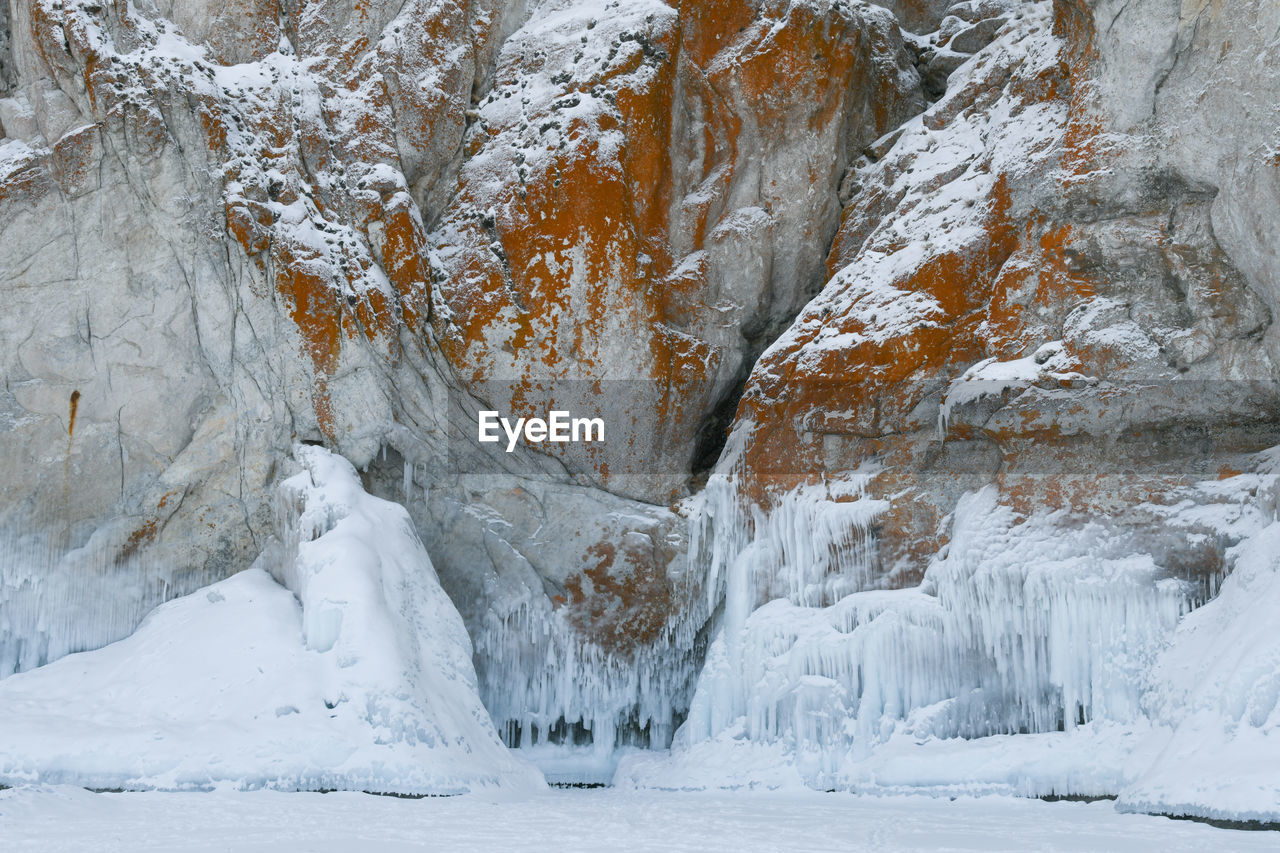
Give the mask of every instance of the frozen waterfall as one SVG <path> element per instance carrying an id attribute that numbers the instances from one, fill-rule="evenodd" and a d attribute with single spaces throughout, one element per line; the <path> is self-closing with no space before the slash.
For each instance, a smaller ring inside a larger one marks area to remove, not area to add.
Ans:
<path id="1" fill-rule="evenodd" d="M 799 785 L 869 791 L 928 789 L 942 792 L 1115 795 L 1135 783 L 1169 741 L 1171 714 L 1156 707 L 1187 653 L 1171 642 L 1188 613 L 1203 603 L 1204 585 L 1174 576 L 1113 531 L 1094 523 L 1075 524 L 1061 513 L 1022 518 L 1000 503 L 994 486 L 964 496 L 953 515 L 951 541 L 933 561 L 920 587 L 876 590 L 873 538 L 883 503 L 864 496 L 859 477 L 798 489 L 779 499 L 770 513 L 745 509 L 730 477 L 708 486 L 695 527 L 695 545 L 724 609 L 685 723 L 669 756 L 639 755 L 622 760 L 616 784 L 667 788 Z M 1237 539 L 1260 535 L 1274 517 L 1274 476 L 1249 474 L 1209 487 L 1222 504 L 1207 508 L 1190 502 L 1167 509 L 1171 523 L 1216 524 Z M 1251 560 L 1254 585 L 1279 574 L 1275 554 L 1259 569 L 1261 546 L 1229 555 Z M 1270 721 L 1276 704 L 1272 700 L 1234 716 Z M 1228 622 L 1231 616 L 1215 601 L 1213 610 Z M 1268 694 L 1260 682 L 1249 695 Z"/>

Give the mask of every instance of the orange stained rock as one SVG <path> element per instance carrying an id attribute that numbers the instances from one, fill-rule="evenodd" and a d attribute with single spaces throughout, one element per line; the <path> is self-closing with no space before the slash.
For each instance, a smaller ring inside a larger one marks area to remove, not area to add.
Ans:
<path id="1" fill-rule="evenodd" d="M 154 541 L 160 530 L 174 510 L 164 511 L 172 498 L 180 495 L 180 490 L 174 489 L 163 494 L 157 502 L 156 509 L 137 527 L 128 535 L 116 555 L 115 561 L 118 566 L 133 557 L 144 547 Z"/>
<path id="2" fill-rule="evenodd" d="M 667 577 L 665 561 L 657 558 L 652 547 L 641 547 L 600 541 L 588 549 L 586 556 L 592 565 L 567 580 L 568 601 L 563 605 L 569 622 L 583 635 L 609 652 L 625 654 L 653 644 L 662 635 L 673 607 L 671 586 Z"/>
<path id="3" fill-rule="evenodd" d="M 430 292 L 431 274 L 424 231 L 421 220 L 416 214 L 412 200 L 407 194 L 397 193 L 383 208 L 384 243 L 381 249 L 383 267 L 395 293 L 399 295 L 401 314 L 409 330 L 417 332 L 430 320 Z"/>
<path id="4" fill-rule="evenodd" d="M 291 317 L 301 333 L 304 349 L 312 364 L 314 373 L 313 402 L 318 425 L 325 436 L 332 441 L 337 435 L 328 387 L 328 378 L 337 367 L 343 329 L 339 298 L 327 276 L 329 271 L 326 264 L 304 247 L 298 246 L 287 240 L 279 240 L 272 243 L 272 255 L 276 289 L 284 298 Z"/>
<path id="5" fill-rule="evenodd" d="M 73 436 L 75 428 L 79 402 L 82 393 L 77 389 L 72 391 L 69 401 L 69 408 L 68 425 L 67 430 L 69 438 Z"/>
<path id="6" fill-rule="evenodd" d="M 729 46 L 755 19 L 760 3 L 749 0 L 683 0 L 678 7 L 681 23 L 681 39 L 688 56 L 696 64 L 705 68 L 721 50 Z"/>
<path id="7" fill-rule="evenodd" d="M 828 262 L 828 274 L 835 277 L 822 298 L 801 314 L 782 345 L 776 345 L 757 365 L 736 416 L 748 433 L 740 468 L 745 473 L 747 498 L 765 505 L 797 482 L 817 481 L 828 463 L 824 436 L 843 436 L 883 466 L 868 486 L 871 495 L 891 499 L 879 533 L 881 556 L 895 579 L 918 577 L 925 561 L 943 543 L 937 526 L 950 509 L 944 495 L 961 487 L 957 475 L 938 468 L 922 474 L 923 457 L 913 458 L 906 447 L 926 448 L 936 425 L 916 409 L 969 365 L 989 355 L 1017 358 L 1059 335 L 1065 314 L 1097 289 L 1087 276 L 1072 268 L 1074 229 L 1033 211 L 1014 216 L 1010 182 L 1001 173 L 992 186 L 982 230 L 963 245 L 933 254 L 901 279 L 882 283 L 904 293 L 928 294 L 935 309 L 900 325 L 889 339 L 876 332 L 876 314 L 864 311 L 854 290 L 841 302 L 832 288 L 862 286 L 834 276 L 870 249 L 894 253 L 904 246 L 867 244 L 881 220 L 910 215 L 915 202 L 891 171 L 884 185 L 868 187 L 846 210 Z M 950 93 L 926 119 L 926 125 L 938 131 L 964 113 L 1002 96 L 1013 99 L 1015 112 L 1031 104 L 1077 96 L 1065 61 L 1029 74 L 993 63 L 963 89 Z M 1057 425 L 1026 411 L 1013 435 L 989 437 L 1007 441 L 1026 431 L 1053 442 Z M 988 438 L 963 424 L 952 427 L 956 438 L 984 441 Z M 1075 147 L 1088 148 L 1090 127 L 1077 121 Z M 941 177 L 944 182 L 985 165 L 976 161 Z M 836 350 L 822 343 L 834 334 L 847 341 Z M 1048 503 L 1067 498 L 1046 493 Z"/>

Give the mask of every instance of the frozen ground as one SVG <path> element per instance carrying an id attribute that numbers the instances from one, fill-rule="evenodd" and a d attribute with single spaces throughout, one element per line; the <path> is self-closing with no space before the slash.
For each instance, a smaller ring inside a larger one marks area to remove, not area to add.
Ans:
<path id="1" fill-rule="evenodd" d="M 614 789 L 560 790 L 506 799 L 477 795 L 413 800 L 348 793 L 333 794 L 254 792 L 94 794 L 78 788 L 50 787 L 0 790 L 0 833 L 5 851 L 272 851 L 494 851 L 804 851 L 1163 851 L 1273 851 L 1280 848 L 1280 832 L 1226 830 L 1191 822 L 1117 813 L 1110 802 L 1077 803 L 1005 798 L 858 797 L 840 793 L 675 793 L 623 791 Z"/>

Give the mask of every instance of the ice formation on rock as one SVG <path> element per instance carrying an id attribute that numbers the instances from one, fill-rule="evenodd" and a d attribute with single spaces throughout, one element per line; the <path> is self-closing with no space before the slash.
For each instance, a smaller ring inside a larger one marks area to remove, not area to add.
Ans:
<path id="1" fill-rule="evenodd" d="M 280 485 L 280 539 L 265 551 L 257 567 L 162 605 L 130 637 L 94 651 L 75 654 L 0 682 L 0 784 L 67 782 L 97 788 L 203 789 L 208 788 L 349 789 L 410 794 L 450 794 L 496 786 L 535 787 L 543 784 L 537 771 L 504 749 L 477 694 L 469 640 L 459 615 L 439 585 L 427 555 L 403 508 L 365 494 L 350 463 L 318 447 L 298 446 L 294 453 L 303 470 Z"/>
<path id="2" fill-rule="evenodd" d="M 1280 608 L 1280 523 L 1274 522 L 1230 552 L 1233 568 L 1215 599 L 1182 621 L 1153 673 L 1155 685 L 1149 700 L 1153 719 L 1173 730 L 1157 756 L 1134 783 L 1123 790 L 1117 807 L 1127 811 L 1193 815 L 1222 820 L 1276 822 L 1280 793 L 1280 736 L 1280 644 L 1275 627 Z"/>
<path id="3" fill-rule="evenodd" d="M 1274 667 L 1267 643 L 1249 640 L 1229 678 L 1209 671 L 1202 624 L 1245 640 L 1257 617 L 1201 604 L 1240 585 L 1268 600 L 1275 503 L 1276 400 L 1272 291 L 1241 271 L 1264 253 L 1231 212 L 1217 158 L 1191 166 L 1155 115 L 1168 103 L 1163 72 L 1185 85 L 1196 54 L 1184 46 L 1212 31 L 1234 75 L 1254 74 L 1225 33 L 1239 21 L 1273 20 L 1255 3 L 1237 17 L 1202 7 L 1174 23 L 1148 5 L 1117 7 L 1105 28 L 1098 5 L 1062 0 L 1052 4 L 954 4 L 991 10 L 987 45 L 953 69 L 936 104 L 869 148 L 846 181 L 853 192 L 828 262 L 829 282 L 755 364 L 719 472 L 730 485 L 707 492 L 709 591 L 725 604 L 689 714 L 669 757 L 632 756 L 620 764 L 617 783 L 678 787 L 806 784 L 855 790 L 1120 795 L 1123 807 L 1244 821 L 1280 814 L 1274 772 L 1262 769 L 1272 712 Z M 855 501 L 869 509 L 859 523 L 823 521 L 851 511 L 822 491 L 846 471 L 857 472 Z M 934 61 L 972 36 L 958 14 L 927 39 Z M 869 562 L 840 562 L 838 532 L 873 540 Z M 1117 39 L 1123 30 L 1150 51 L 1142 66 Z M 814 543 L 791 545 L 796 516 Z M 1200 775 L 1192 784 L 1178 775 L 1182 760 Z"/>
<path id="4" fill-rule="evenodd" d="M 870 792 L 921 789 L 944 793 L 1002 792 L 1023 795 L 1120 795 L 1122 808 L 1238 820 L 1269 820 L 1280 803 L 1269 732 L 1276 726 L 1278 670 L 1260 613 L 1271 610 L 1280 569 L 1276 519 L 1276 484 L 1271 453 L 1259 459 L 1259 472 L 1203 484 L 1180 503 L 1162 509 L 1170 526 L 1234 539 L 1220 595 L 1202 609 L 1207 589 L 1162 568 L 1127 534 L 1100 523 L 1075 524 L 1062 512 L 1023 519 L 1001 503 L 994 487 L 967 496 L 957 505 L 950 542 L 915 589 L 864 589 L 870 568 L 864 560 L 824 559 L 848 552 L 849 536 L 870 536 L 882 506 L 852 489 L 828 489 L 854 500 L 840 503 L 811 486 L 782 498 L 774 515 L 756 514 L 750 525 L 727 505 L 732 489 L 707 511 L 713 552 L 726 569 L 724 620 L 709 650 L 687 720 L 669 757 L 625 756 L 614 783 L 667 788 L 808 785 Z M 824 565 L 823 586 L 798 581 Z M 844 590 L 826 598 L 814 592 L 823 588 Z"/>
<path id="5" fill-rule="evenodd" d="M 427 501 L 411 500 L 406 504 L 428 534 L 443 585 L 457 603 L 473 639 L 481 695 L 507 745 L 536 752 L 540 766 L 560 779 L 577 764 L 587 776 L 576 781 L 608 781 L 616 747 L 665 747 L 685 712 L 706 641 L 700 630 L 709 612 L 698 571 L 687 567 L 685 521 L 674 511 L 584 489 L 534 481 L 476 477 L 468 481 L 474 498 L 466 503 L 439 489 Z"/>

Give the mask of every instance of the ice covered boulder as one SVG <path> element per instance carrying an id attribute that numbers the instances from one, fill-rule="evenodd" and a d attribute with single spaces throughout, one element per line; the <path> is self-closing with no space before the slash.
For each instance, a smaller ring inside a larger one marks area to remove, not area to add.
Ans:
<path id="1" fill-rule="evenodd" d="M 280 486 L 280 533 L 255 567 L 155 609 L 132 636 L 97 650 L 73 655 L 0 682 L 0 784 L 31 782 L 69 783 L 98 788 L 209 788 L 349 789 L 410 794 L 449 794 L 496 786 L 536 787 L 543 784 L 538 772 L 506 751 L 478 697 L 469 638 L 402 506 L 366 495 L 350 463 L 317 447 L 299 447 L 294 453 L 303 470 Z"/>

